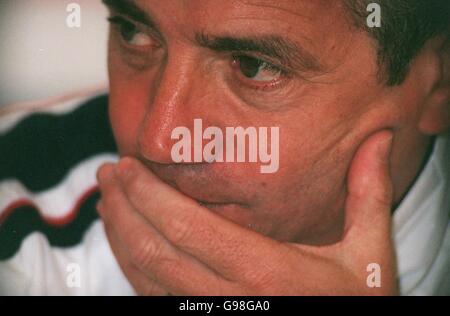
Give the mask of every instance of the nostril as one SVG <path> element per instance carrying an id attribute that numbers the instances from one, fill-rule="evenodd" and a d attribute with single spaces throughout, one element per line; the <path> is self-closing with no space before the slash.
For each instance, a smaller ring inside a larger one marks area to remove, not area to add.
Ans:
<path id="1" fill-rule="evenodd" d="M 172 146 L 170 136 L 166 137 L 162 137 L 154 136 L 149 135 L 149 136 L 140 139 L 137 144 L 137 151 L 141 157 L 145 160 L 154 162 L 162 164 L 169 164 L 173 163 L 171 156 L 171 148 Z"/>

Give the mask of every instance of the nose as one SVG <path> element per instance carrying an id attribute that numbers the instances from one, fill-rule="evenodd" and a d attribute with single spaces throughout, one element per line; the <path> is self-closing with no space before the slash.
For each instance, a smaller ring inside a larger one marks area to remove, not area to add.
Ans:
<path id="1" fill-rule="evenodd" d="M 171 59 L 167 58 L 167 61 L 151 84 L 150 102 L 146 111 L 146 115 L 140 128 L 138 139 L 138 149 L 140 153 L 145 159 L 162 164 L 172 164 L 171 151 L 174 140 L 171 139 L 171 135 L 174 128 L 181 126 L 185 126 L 189 128 L 193 123 L 192 107 L 190 108 L 193 84 L 195 80 L 194 61 L 186 56 L 175 56 Z"/>

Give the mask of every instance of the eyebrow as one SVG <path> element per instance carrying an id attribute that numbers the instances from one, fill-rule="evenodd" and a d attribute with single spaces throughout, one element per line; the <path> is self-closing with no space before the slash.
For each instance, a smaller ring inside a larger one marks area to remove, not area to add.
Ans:
<path id="1" fill-rule="evenodd" d="M 209 36 L 204 33 L 200 33 L 196 35 L 196 39 L 199 44 L 212 50 L 220 52 L 249 52 L 262 54 L 271 58 L 277 59 L 285 66 L 303 71 L 322 72 L 326 68 L 316 57 L 291 41 L 277 35 L 262 36 L 237 38 L 233 37 L 213 37 Z"/>
<path id="2" fill-rule="evenodd" d="M 155 30 L 158 29 L 157 25 L 151 17 L 143 10 L 137 6 L 134 0 L 102 0 L 103 4 L 107 6 L 108 8 L 126 16 L 127 16 L 137 22 L 139 22 Z"/>
<path id="3" fill-rule="evenodd" d="M 323 72 L 326 68 L 317 58 L 303 48 L 297 45 L 291 41 L 278 35 L 255 36 L 251 37 L 211 36 L 204 33 L 197 33 L 195 37 L 198 44 L 217 52 L 243 52 L 258 53 L 273 59 L 277 59 L 282 65 L 295 70 L 314 72 Z M 109 8 L 149 27 L 157 32 L 159 36 L 162 36 L 157 25 L 147 12 L 143 10 L 136 4 L 134 0 L 101 0 Z"/>

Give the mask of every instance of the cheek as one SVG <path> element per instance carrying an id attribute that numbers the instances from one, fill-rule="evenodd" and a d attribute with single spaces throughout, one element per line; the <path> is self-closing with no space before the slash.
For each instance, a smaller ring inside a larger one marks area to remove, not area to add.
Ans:
<path id="1" fill-rule="evenodd" d="M 342 228 L 343 218 L 343 205 L 345 198 L 345 179 L 346 167 L 344 162 L 336 163 L 327 157 L 323 157 L 313 165 L 308 165 L 306 160 L 299 159 L 295 165 L 287 166 L 285 172 L 280 173 L 273 181 L 269 182 L 266 189 L 265 201 L 262 205 L 263 211 L 273 224 L 274 236 L 282 240 L 299 240 L 312 244 L 337 240 Z"/>
<path id="2" fill-rule="evenodd" d="M 110 88 L 109 97 L 109 116 L 114 136 L 121 156 L 134 154 L 136 150 L 136 142 L 139 129 L 145 116 L 145 108 L 146 104 L 145 100 L 148 100 L 146 89 L 142 87 L 147 81 L 135 76 L 124 63 L 115 42 L 110 36 L 109 42 L 108 61 L 109 83 Z"/>
<path id="3" fill-rule="evenodd" d="M 346 137 L 331 139 L 315 134 L 313 129 L 306 129 L 311 133 L 291 131 L 290 135 L 296 135 L 300 136 L 280 139 L 280 171 L 272 175 L 262 176 L 255 173 L 251 178 L 258 188 L 258 201 L 256 205 L 261 223 L 270 223 L 271 236 L 281 240 L 301 240 L 311 243 L 334 240 L 338 238 L 343 220 L 343 205 L 346 191 L 345 182 L 347 169 L 352 157 L 353 149 L 355 145 Z M 321 142 L 313 141 L 320 138 Z"/>

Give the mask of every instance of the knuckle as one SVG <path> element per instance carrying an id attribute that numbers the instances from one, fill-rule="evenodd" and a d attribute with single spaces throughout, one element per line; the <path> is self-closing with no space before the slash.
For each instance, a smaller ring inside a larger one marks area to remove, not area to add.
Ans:
<path id="1" fill-rule="evenodd" d="M 149 281 L 149 285 L 148 283 L 143 290 L 138 290 L 138 293 L 143 296 L 166 296 L 170 293 L 163 288 L 157 284 L 153 281 Z"/>
<path id="2" fill-rule="evenodd" d="M 113 169 L 112 163 L 106 163 L 102 165 L 97 169 L 96 176 L 98 180 L 101 179 L 105 178 L 110 171 L 112 167 Z"/>
<path id="3" fill-rule="evenodd" d="M 145 238 L 140 238 L 136 243 L 130 250 L 130 258 L 133 263 L 137 266 L 142 268 L 146 268 L 150 266 L 155 264 L 161 258 L 162 254 L 162 248 L 152 239 L 147 237 Z"/>
<path id="4" fill-rule="evenodd" d="M 374 197 L 375 202 L 380 205 L 390 207 L 393 201 L 393 192 L 391 188 L 389 188 L 385 187 L 387 188 L 380 189 Z"/>
<path id="5" fill-rule="evenodd" d="M 191 238 L 191 228 L 187 223 L 179 219 L 173 219 L 168 222 L 170 232 L 169 237 L 169 238 L 174 244 L 179 245 L 183 245 L 187 243 L 188 243 Z"/>
<path id="6" fill-rule="evenodd" d="M 180 264 L 182 261 L 179 255 L 174 255 L 172 256 L 166 256 L 163 258 L 159 259 L 160 264 L 160 268 L 159 268 L 158 272 L 162 275 L 170 276 L 175 279 L 179 278 L 183 276 L 181 264 Z"/>
<path id="7" fill-rule="evenodd" d="M 148 189 L 148 185 L 146 182 L 142 181 L 141 177 L 135 174 L 130 174 L 126 179 L 126 185 L 128 188 L 129 192 L 133 192 L 133 195 L 135 195 L 138 197 L 145 196 L 145 194 Z"/>
<path id="8" fill-rule="evenodd" d="M 143 275 L 141 271 L 135 266 L 131 262 L 121 267 L 130 281 L 136 292 L 140 296 L 164 296 L 169 293 L 152 277 Z"/>
<path id="9" fill-rule="evenodd" d="M 268 269 L 264 268 L 257 271 L 253 271 L 247 274 L 246 278 L 256 293 L 269 294 L 267 293 L 275 291 L 275 286 L 276 284 L 273 272 Z"/>
<path id="10" fill-rule="evenodd" d="M 185 214 L 183 215 L 174 216 L 167 221 L 167 225 L 168 237 L 171 242 L 175 244 L 180 246 L 187 245 L 193 240 L 194 234 L 198 229 L 199 225 L 197 219 L 196 212 L 189 212 L 189 210 L 185 210 L 181 213 Z"/>

